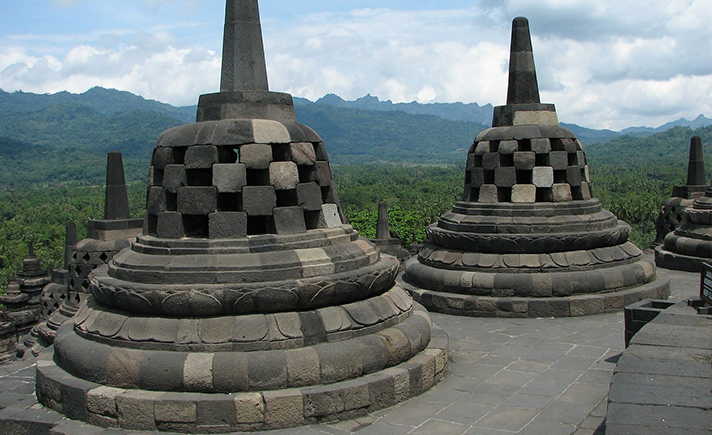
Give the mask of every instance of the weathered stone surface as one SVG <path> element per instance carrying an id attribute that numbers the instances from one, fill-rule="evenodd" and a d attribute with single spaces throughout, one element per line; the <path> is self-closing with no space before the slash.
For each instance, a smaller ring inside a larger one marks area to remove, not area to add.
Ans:
<path id="1" fill-rule="evenodd" d="M 212 238 L 233 238 L 244 237 L 247 233 L 247 214 L 243 212 L 217 212 L 209 214 L 209 236 Z"/>
<path id="2" fill-rule="evenodd" d="M 306 231 L 306 227 L 304 219 L 304 212 L 302 207 L 294 206 L 296 207 L 278 207 L 274 208 L 274 221 L 277 234 L 289 234 L 302 233 Z"/>
<path id="3" fill-rule="evenodd" d="M 244 163 L 247 169 L 268 169 L 269 165 L 273 158 L 271 146 L 266 144 L 248 144 L 240 147 L 239 153 L 240 157 L 240 163 Z"/>
<path id="4" fill-rule="evenodd" d="M 219 162 L 217 147 L 210 145 L 204 146 L 193 146 L 188 148 L 185 155 L 185 165 L 187 169 L 208 169 L 212 168 L 212 165 Z"/>
<path id="5" fill-rule="evenodd" d="M 274 162 L 269 164 L 269 170 L 270 182 L 276 190 L 286 190 L 295 189 L 299 183 L 299 174 L 297 166 L 294 162 Z"/>
<path id="6" fill-rule="evenodd" d="M 245 186 L 243 189 L 243 210 L 250 216 L 265 216 L 272 215 L 273 210 L 276 206 L 276 194 L 273 186 Z"/>
<path id="7" fill-rule="evenodd" d="M 243 187 L 247 184 L 246 171 L 246 165 L 239 163 L 233 164 L 215 164 L 213 167 L 213 184 L 220 193 L 234 193 L 241 192 Z"/>
<path id="8" fill-rule="evenodd" d="M 549 188 L 553 186 L 554 182 L 554 177 L 553 168 L 549 167 L 534 167 L 532 174 L 532 181 L 534 185 L 538 188 Z"/>
<path id="9" fill-rule="evenodd" d="M 536 200 L 536 186 L 527 184 L 526 185 L 519 184 L 512 186 L 512 203 L 534 203 Z"/>
<path id="10" fill-rule="evenodd" d="M 178 189 L 177 197 L 178 211 L 184 214 L 195 215 L 207 215 L 217 210 L 217 189 L 214 187 L 183 187 Z"/>

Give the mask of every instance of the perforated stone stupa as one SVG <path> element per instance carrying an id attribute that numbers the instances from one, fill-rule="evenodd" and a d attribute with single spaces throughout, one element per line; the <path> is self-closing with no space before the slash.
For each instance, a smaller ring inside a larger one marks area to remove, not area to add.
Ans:
<path id="1" fill-rule="evenodd" d="M 324 143 L 312 129 L 296 122 L 290 95 L 268 91 L 257 0 L 227 1 L 221 93 L 201 96 L 196 123 L 165 131 L 155 146 L 151 166 L 144 231 L 133 244 L 90 275 L 90 295 L 72 321 L 56 331 L 54 354 L 42 353 L 37 370 L 37 394 L 40 402 L 69 416 L 98 425 L 130 429 L 209 433 L 281 428 L 327 419 L 356 416 L 396 404 L 428 389 L 442 376 L 447 364 L 447 336 L 432 327 L 428 313 L 394 282 L 399 265 L 395 257 L 380 257 L 376 249 L 342 220 Z"/>
<path id="2" fill-rule="evenodd" d="M 427 229 L 428 243 L 406 265 L 404 284 L 417 300 L 430 309 L 447 313 L 477 316 L 527 317 L 570 316 L 594 314 L 621 308 L 643 298 L 667 298 L 670 283 L 656 279 L 654 262 L 627 240 L 631 228 L 602 207 L 598 199 L 592 198 L 588 166 L 582 145 L 571 131 L 559 125 L 554 105 L 540 103 L 528 22 L 525 18 L 516 18 L 513 22 L 507 105 L 494 108 L 493 127 L 478 134 L 468 154 L 463 199 Z"/>
<path id="3" fill-rule="evenodd" d="M 665 236 L 663 245 L 655 247 L 655 257 L 657 266 L 664 268 L 694 272 L 702 271 L 702 263 L 712 262 L 712 185 L 709 185 L 703 195 L 691 200 L 692 204 L 681 210 L 682 219 L 676 229 Z M 701 139 L 693 136 L 691 146 L 691 167 L 692 165 L 692 148 L 699 149 L 699 160 L 701 161 Z M 701 162 L 693 172 L 697 175 L 696 182 L 704 182 L 704 173 Z M 691 190 L 698 191 L 698 186 L 694 185 Z M 689 173 L 693 171 L 688 172 L 688 186 L 690 183 Z"/>
<path id="4" fill-rule="evenodd" d="M 706 180 L 705 173 L 701 139 L 698 135 L 691 139 L 689 157 L 687 180 L 686 185 L 673 187 L 671 197 L 666 199 L 663 203 L 658 217 L 656 221 L 656 237 L 654 243 L 658 245 L 662 244 L 666 235 L 671 232 L 675 231 L 683 220 L 683 212 L 686 207 L 692 206 L 695 200 L 704 195 L 708 187 Z"/>

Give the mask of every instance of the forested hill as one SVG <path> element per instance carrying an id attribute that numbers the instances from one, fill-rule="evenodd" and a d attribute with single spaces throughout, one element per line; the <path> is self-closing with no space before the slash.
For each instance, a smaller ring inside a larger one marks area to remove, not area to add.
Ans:
<path id="1" fill-rule="evenodd" d="M 145 180 L 150 156 L 156 140 L 165 129 L 193 121 L 195 106 L 178 108 L 120 91 L 94 88 L 80 95 L 64 92 L 51 95 L 0 92 L 0 189 L 7 189 L 74 184 L 93 185 L 102 184 L 106 155 L 110 149 L 123 152 L 128 180 Z M 363 110 L 336 103 L 335 96 L 329 105 L 295 99 L 298 120 L 316 130 L 325 140 L 332 164 L 390 163 L 445 164 L 463 165 L 467 151 L 476 135 L 485 128 L 486 124 L 448 119 L 441 116 L 407 113 L 402 110 L 390 110 L 399 104 L 385 103 L 389 110 Z M 702 135 L 706 157 L 712 158 L 710 126 L 694 131 L 689 128 L 678 127 L 647 137 L 620 136 L 606 143 L 608 132 L 567 125 L 585 143 L 592 165 L 603 163 L 637 165 L 652 163 L 670 165 L 685 165 L 690 135 Z M 456 110 L 458 105 L 420 105 L 432 110 Z M 487 107 L 461 105 L 468 110 L 487 110 Z M 360 103 L 366 107 L 376 104 L 375 97 Z"/>

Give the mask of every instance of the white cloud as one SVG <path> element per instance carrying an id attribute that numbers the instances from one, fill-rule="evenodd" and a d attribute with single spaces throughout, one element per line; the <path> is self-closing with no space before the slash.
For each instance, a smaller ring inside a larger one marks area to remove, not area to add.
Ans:
<path id="1" fill-rule="evenodd" d="M 395 101 L 504 103 L 507 91 L 507 67 L 511 18 L 520 15 L 528 16 L 532 28 L 534 51 L 543 101 L 556 103 L 560 119 L 589 127 L 621 129 L 633 125 L 658 125 L 680 117 L 695 118 L 700 112 L 712 117 L 712 27 L 707 25 L 712 9 L 709 0 L 681 0 L 674 2 L 591 0 L 480 0 L 472 7 L 455 10 L 393 10 L 385 8 L 330 12 L 308 10 L 291 16 L 262 16 L 271 89 L 315 100 L 330 92 L 351 100 L 369 94 Z M 82 91 L 97 85 L 124 89 L 176 105 L 195 104 L 199 94 L 218 90 L 222 2 L 133 0 L 123 15 L 140 24 L 82 33 L 0 35 L 0 89 L 41 92 Z M 81 0 L 54 0 L 57 6 L 74 6 Z M 206 10 L 216 15 L 208 25 Z"/>

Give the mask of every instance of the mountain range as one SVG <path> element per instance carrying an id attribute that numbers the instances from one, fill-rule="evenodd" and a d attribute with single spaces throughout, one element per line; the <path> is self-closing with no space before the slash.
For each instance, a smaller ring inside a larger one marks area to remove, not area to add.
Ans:
<path id="1" fill-rule="evenodd" d="M 96 87 L 80 94 L 64 92 L 43 95 L 21 92 L 0 92 L 0 189 L 63 184 L 102 184 L 106 152 L 114 149 L 123 152 L 128 180 L 145 181 L 147 164 L 156 140 L 165 129 L 195 121 L 196 106 L 176 107 L 156 101 L 146 99 L 128 92 Z M 328 95 L 315 102 L 299 98 L 294 99 L 298 120 L 316 130 L 326 142 L 332 164 L 393 163 L 436 164 L 461 164 L 475 136 L 491 124 L 492 105 L 453 103 L 446 104 L 392 103 L 369 95 L 354 101 L 346 101 L 335 95 Z M 619 164 L 629 155 L 639 157 L 657 154 L 656 158 L 676 162 L 694 129 L 700 130 L 704 140 L 712 134 L 712 120 L 700 115 L 695 121 L 678 120 L 657 128 L 634 128 L 621 132 L 591 129 L 569 124 L 562 124 L 570 129 L 586 144 L 588 155 L 600 155 L 601 160 L 613 159 L 612 163 Z M 620 148 L 628 148 L 626 153 L 619 153 Z"/>

